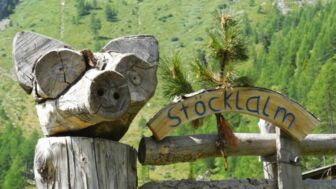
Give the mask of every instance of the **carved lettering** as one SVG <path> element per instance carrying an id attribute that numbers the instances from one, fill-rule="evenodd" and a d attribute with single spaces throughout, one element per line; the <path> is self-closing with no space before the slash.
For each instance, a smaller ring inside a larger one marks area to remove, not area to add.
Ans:
<path id="1" fill-rule="evenodd" d="M 174 120 L 178 122 L 177 123 L 173 125 L 170 125 L 170 127 L 176 127 L 180 125 L 181 123 L 181 118 L 177 116 L 172 115 L 172 113 L 171 112 L 174 107 L 173 107 L 169 109 L 168 112 L 168 117 L 170 120 Z"/>
<path id="2" fill-rule="evenodd" d="M 259 114 L 259 110 L 260 96 L 253 96 L 249 98 L 248 98 L 246 102 L 246 109 L 250 112 L 256 113 Z M 256 105 L 255 104 L 255 109 L 252 109 L 251 106 L 251 102 L 254 101 L 255 101 Z"/>
<path id="3" fill-rule="evenodd" d="M 283 107 L 278 106 L 278 107 L 274 115 L 274 120 L 276 120 L 281 113 L 283 113 L 282 122 L 283 124 L 287 119 L 287 118 L 291 117 L 291 121 L 289 125 L 288 124 L 288 128 L 291 128 L 295 122 L 295 118 L 294 114 L 290 113 L 287 113 L 287 110 Z"/>
<path id="4" fill-rule="evenodd" d="M 205 114 L 206 113 L 206 109 L 205 105 L 203 101 L 197 101 L 195 104 L 194 109 L 197 115 L 201 116 Z M 200 108 L 198 107 L 201 107 L 201 110 L 199 111 Z"/>

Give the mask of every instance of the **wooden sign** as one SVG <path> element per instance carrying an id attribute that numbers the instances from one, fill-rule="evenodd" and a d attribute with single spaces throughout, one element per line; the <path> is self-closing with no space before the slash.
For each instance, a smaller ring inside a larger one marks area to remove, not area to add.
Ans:
<path id="1" fill-rule="evenodd" d="M 173 129 L 180 126 L 184 123 L 216 113 L 223 112 L 234 112 L 252 115 L 261 118 L 270 122 L 277 126 L 291 136 L 298 140 L 302 140 L 306 135 L 310 133 L 313 128 L 319 124 L 319 120 L 306 110 L 302 106 L 277 92 L 266 89 L 253 87 L 233 87 L 235 88 L 206 90 L 183 96 L 178 100 L 162 109 L 148 122 L 148 125 L 157 140 L 161 140 Z"/>

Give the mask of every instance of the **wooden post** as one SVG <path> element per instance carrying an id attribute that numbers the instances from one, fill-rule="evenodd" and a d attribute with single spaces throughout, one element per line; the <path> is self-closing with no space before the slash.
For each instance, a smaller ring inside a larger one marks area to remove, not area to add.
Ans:
<path id="1" fill-rule="evenodd" d="M 278 189 L 303 189 L 302 175 L 301 171 L 300 162 L 300 142 L 288 136 L 288 135 L 278 128 L 277 127 L 276 132 L 277 137 L 276 138 L 277 155 L 278 171 Z"/>
<path id="2" fill-rule="evenodd" d="M 52 137 L 48 138 L 43 138 L 39 140 L 35 150 L 34 169 L 37 189 L 124 189 L 137 189 L 137 184 L 136 159 L 137 153 L 135 149 L 127 145 L 104 139 L 98 139 L 82 137 Z"/>
<path id="3" fill-rule="evenodd" d="M 263 162 L 264 176 L 265 179 L 271 179 L 277 182 L 277 170 L 276 157 L 275 152 L 274 154 L 266 156 L 260 156 L 260 158 Z M 262 119 L 260 119 L 258 125 L 261 134 L 266 134 L 275 133 L 275 127 L 273 124 Z"/>

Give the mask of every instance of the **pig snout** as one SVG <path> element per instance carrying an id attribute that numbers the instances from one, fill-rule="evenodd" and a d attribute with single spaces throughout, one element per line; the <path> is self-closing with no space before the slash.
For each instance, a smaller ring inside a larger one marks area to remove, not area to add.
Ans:
<path id="1" fill-rule="evenodd" d="M 107 120 L 113 120 L 122 116 L 127 110 L 130 104 L 131 100 L 129 91 L 126 79 L 122 75 L 114 71 L 108 70 L 106 71 L 100 71 L 93 74 L 94 78 L 92 78 L 88 98 L 88 109 L 91 114 L 95 114 Z"/>

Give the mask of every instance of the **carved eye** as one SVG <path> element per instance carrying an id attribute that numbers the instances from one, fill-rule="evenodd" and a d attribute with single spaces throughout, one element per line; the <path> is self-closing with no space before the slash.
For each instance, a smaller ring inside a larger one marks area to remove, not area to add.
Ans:
<path id="1" fill-rule="evenodd" d="M 142 81 L 141 77 L 137 72 L 133 71 L 129 71 L 129 79 L 133 84 L 137 86 L 138 85 L 140 85 Z"/>

